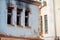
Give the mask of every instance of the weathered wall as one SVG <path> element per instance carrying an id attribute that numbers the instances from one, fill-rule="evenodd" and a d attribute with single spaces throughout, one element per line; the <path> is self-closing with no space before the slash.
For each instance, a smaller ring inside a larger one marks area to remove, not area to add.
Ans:
<path id="1" fill-rule="evenodd" d="M 4 0 L 0 0 L 0 32 L 4 34 L 4 31 L 6 35 L 19 36 L 31 37 L 35 36 L 33 37 L 39 37 L 38 26 L 39 25 L 38 22 L 39 15 L 38 11 L 38 7 L 34 5 L 29 4 L 29 6 L 31 10 L 31 14 L 29 14 L 30 18 L 29 16 L 29 26 L 32 28 L 26 28 L 24 25 L 24 21 L 25 23 L 24 19 L 25 17 L 24 16 L 24 12 L 25 8 L 23 8 L 22 17 L 22 22 L 21 20 L 23 28 L 20 28 L 16 26 L 18 25 L 10 26 L 10 28 L 7 24 L 7 12 L 6 1 Z M 16 15 L 16 9 L 14 9 L 13 13 L 14 13 L 13 17 L 14 15 L 14 18 L 16 18 L 15 13 Z M 16 24 L 16 20 L 14 19 L 13 19 L 15 23 L 13 24 Z M 15 2 L 13 0 L 12 2 L 15 4 Z M 34 32 L 35 30 L 35 34 Z"/>
<path id="2" fill-rule="evenodd" d="M 17 38 L 5 37 L 1 37 L 0 40 L 42 40 L 39 38 Z"/>

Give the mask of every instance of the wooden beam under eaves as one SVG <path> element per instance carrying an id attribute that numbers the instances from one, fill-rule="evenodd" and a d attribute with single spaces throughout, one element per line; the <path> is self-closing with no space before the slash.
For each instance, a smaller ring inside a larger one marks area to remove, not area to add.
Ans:
<path id="1" fill-rule="evenodd" d="M 41 2 L 39 2 L 31 0 L 15 0 L 17 1 L 24 2 L 30 4 L 36 5 L 37 6 L 41 5 Z"/>

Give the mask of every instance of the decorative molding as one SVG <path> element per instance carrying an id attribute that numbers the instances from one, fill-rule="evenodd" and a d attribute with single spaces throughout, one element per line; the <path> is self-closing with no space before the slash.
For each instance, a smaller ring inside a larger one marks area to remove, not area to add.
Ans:
<path id="1" fill-rule="evenodd" d="M 41 2 L 36 1 L 32 0 L 15 0 L 17 1 L 24 2 L 30 4 L 36 5 L 37 6 L 41 5 Z"/>
<path id="2" fill-rule="evenodd" d="M 45 1 L 43 1 L 40 7 L 40 11 L 43 7 L 47 6 L 47 2 Z M 42 6 L 42 4 L 43 4 L 43 5 Z"/>
<path id="3" fill-rule="evenodd" d="M 46 1 L 43 1 L 43 7 L 47 6 L 47 5 Z"/>
<path id="4" fill-rule="evenodd" d="M 21 37 L 9 36 L 4 35 L 0 34 L 0 39 L 3 40 L 42 40 L 39 38 L 31 38 L 25 37 Z"/>

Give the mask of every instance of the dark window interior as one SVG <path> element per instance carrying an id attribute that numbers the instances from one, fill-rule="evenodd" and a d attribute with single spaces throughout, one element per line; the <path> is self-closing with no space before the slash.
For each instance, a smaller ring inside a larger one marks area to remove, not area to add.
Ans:
<path id="1" fill-rule="evenodd" d="M 25 11 L 25 16 L 28 16 L 29 14 L 29 12 L 27 11 Z"/>
<path id="2" fill-rule="evenodd" d="M 25 26 L 26 26 L 30 25 L 28 24 L 29 14 L 29 10 L 26 10 L 25 13 Z"/>
<path id="3" fill-rule="evenodd" d="M 11 24 L 12 12 L 12 8 L 10 7 L 6 8 L 8 9 L 8 15 L 7 20 L 7 24 Z"/>
<path id="4" fill-rule="evenodd" d="M 19 16 L 17 16 L 17 25 L 21 25 L 19 23 Z"/>
<path id="5" fill-rule="evenodd" d="M 11 24 L 11 16 L 9 14 L 8 17 L 7 23 L 10 24 Z"/>
<path id="6" fill-rule="evenodd" d="M 17 25 L 21 25 L 21 15 L 22 9 L 17 8 Z"/>
<path id="7" fill-rule="evenodd" d="M 48 33 L 48 27 L 47 20 L 48 22 L 47 18 L 47 15 L 44 15 L 45 21 L 45 33 Z"/>
<path id="8" fill-rule="evenodd" d="M 12 9 L 9 9 L 8 7 L 8 13 L 12 13 Z"/>
<path id="9" fill-rule="evenodd" d="M 25 26 L 28 26 L 28 18 L 25 18 Z"/>

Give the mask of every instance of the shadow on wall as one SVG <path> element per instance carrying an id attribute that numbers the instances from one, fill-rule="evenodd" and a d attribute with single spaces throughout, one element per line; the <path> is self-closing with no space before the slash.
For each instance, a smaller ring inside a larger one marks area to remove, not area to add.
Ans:
<path id="1" fill-rule="evenodd" d="M 58 35 L 57 38 L 54 40 L 60 40 L 60 37 Z"/>

